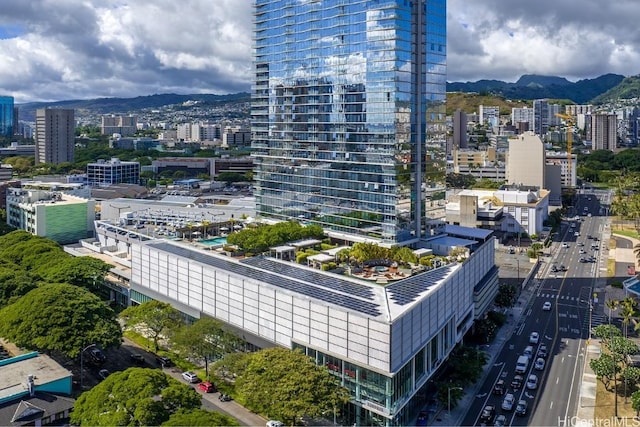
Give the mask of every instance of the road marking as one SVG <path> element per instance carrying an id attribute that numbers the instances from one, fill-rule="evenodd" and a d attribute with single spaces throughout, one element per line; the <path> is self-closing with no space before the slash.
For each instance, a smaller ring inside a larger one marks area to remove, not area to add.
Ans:
<path id="1" fill-rule="evenodd" d="M 559 377 L 557 377 L 556 380 L 556 384 L 560 383 L 559 382 Z"/>
<path id="2" fill-rule="evenodd" d="M 551 401 L 550 405 L 550 409 L 554 408 L 553 407 L 553 401 Z"/>

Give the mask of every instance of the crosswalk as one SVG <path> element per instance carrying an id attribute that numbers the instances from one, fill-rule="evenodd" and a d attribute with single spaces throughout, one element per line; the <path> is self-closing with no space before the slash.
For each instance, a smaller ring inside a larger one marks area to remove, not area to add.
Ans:
<path id="1" fill-rule="evenodd" d="M 582 302 L 587 303 L 584 299 L 577 296 L 572 296 L 560 295 L 560 296 L 556 293 L 547 293 L 539 292 L 537 296 L 542 298 L 549 299 L 555 299 L 560 301 L 571 302 Z"/>

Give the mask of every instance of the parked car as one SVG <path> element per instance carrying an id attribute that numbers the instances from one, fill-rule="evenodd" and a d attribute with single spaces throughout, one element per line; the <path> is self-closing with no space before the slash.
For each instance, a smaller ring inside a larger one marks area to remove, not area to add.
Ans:
<path id="1" fill-rule="evenodd" d="M 266 422 L 266 427 L 284 427 L 284 423 L 280 421 L 274 420 L 270 420 Z"/>
<path id="2" fill-rule="evenodd" d="M 98 375 L 102 381 L 103 380 L 106 379 L 110 374 L 110 372 L 106 369 L 101 369 L 100 371 L 99 369 Z"/>
<path id="3" fill-rule="evenodd" d="M 539 370 L 544 370 L 545 364 L 545 359 L 541 357 L 540 357 L 538 358 L 537 358 L 534 365 L 534 369 Z"/>
<path id="4" fill-rule="evenodd" d="M 182 372 L 182 378 L 186 381 L 190 383 L 197 383 L 200 381 L 196 374 L 192 371 Z"/>
<path id="5" fill-rule="evenodd" d="M 518 416 L 525 416 L 527 412 L 527 407 L 528 405 L 526 400 L 519 400 L 515 410 L 515 414 Z"/>
<path id="6" fill-rule="evenodd" d="M 170 358 L 164 356 L 156 355 L 156 357 L 155 358 L 157 363 L 162 367 L 167 367 L 172 366 L 172 362 Z"/>
<path id="7" fill-rule="evenodd" d="M 216 386 L 212 383 L 208 381 L 203 381 L 205 382 L 200 382 L 197 387 L 201 390 L 206 393 L 213 393 L 217 391 L 217 390 Z"/>
<path id="8" fill-rule="evenodd" d="M 106 361 L 106 357 L 102 351 L 98 348 L 95 347 L 90 349 L 89 356 L 91 362 L 97 365 L 101 365 L 105 363 Z"/>
<path id="9" fill-rule="evenodd" d="M 513 408 L 515 401 L 515 397 L 513 394 L 509 393 L 507 394 L 506 394 L 504 398 L 501 406 L 502 410 L 507 411 L 511 411 Z"/>
<path id="10" fill-rule="evenodd" d="M 232 400 L 231 396 L 230 396 L 226 394 L 220 394 L 218 398 L 219 398 L 219 400 L 223 402 L 227 402 Z"/>

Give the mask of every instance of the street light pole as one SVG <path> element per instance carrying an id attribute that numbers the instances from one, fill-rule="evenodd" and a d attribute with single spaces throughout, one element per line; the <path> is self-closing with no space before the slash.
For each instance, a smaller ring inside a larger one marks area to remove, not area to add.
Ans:
<path id="1" fill-rule="evenodd" d="M 83 389 L 83 356 L 84 352 L 90 348 L 94 347 L 97 345 L 94 343 L 87 346 L 81 350 L 80 357 L 80 390 L 82 393 Z"/>
<path id="2" fill-rule="evenodd" d="M 448 414 L 450 417 L 451 407 L 451 390 L 463 390 L 463 388 L 461 387 L 448 387 Z"/>

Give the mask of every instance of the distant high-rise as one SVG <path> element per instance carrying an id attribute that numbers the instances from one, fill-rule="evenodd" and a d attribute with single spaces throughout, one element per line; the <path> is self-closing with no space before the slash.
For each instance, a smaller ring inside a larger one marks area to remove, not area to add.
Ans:
<path id="1" fill-rule="evenodd" d="M 35 161 L 36 164 L 42 163 L 57 164 L 68 162 L 73 162 L 74 158 L 75 130 L 75 117 L 73 109 L 69 109 L 48 108 L 36 110 L 36 123 L 35 140 L 36 144 Z"/>
<path id="2" fill-rule="evenodd" d="M 456 148 L 463 149 L 468 148 L 467 118 L 467 114 L 459 109 L 454 112 L 453 123 L 453 147 Z"/>
<path id="3" fill-rule="evenodd" d="M 255 160 L 255 193 L 257 215 L 283 220 L 298 218 L 358 239 L 376 239 L 390 244 L 408 242 L 427 234 L 437 221 L 430 221 L 444 215 L 443 204 L 434 199 L 444 199 L 446 160 L 446 0 L 324 1 L 254 0 L 254 83 L 252 91 L 252 143 Z"/>
<path id="4" fill-rule="evenodd" d="M 617 116 L 614 114 L 593 114 L 591 117 L 591 132 L 592 148 L 595 150 L 607 150 L 614 151 L 617 147 Z"/>
<path id="5" fill-rule="evenodd" d="M 546 99 L 533 100 L 534 121 L 533 124 L 533 132 L 542 138 L 547 134 L 549 127 L 549 105 Z"/>
<path id="6" fill-rule="evenodd" d="M 10 137 L 13 135 L 14 117 L 14 98 L 10 96 L 0 96 L 0 136 Z"/>

